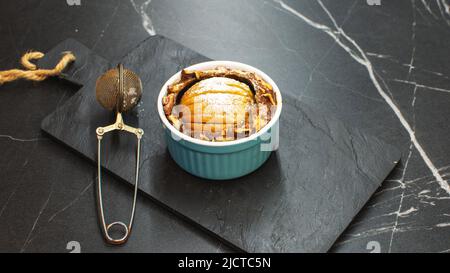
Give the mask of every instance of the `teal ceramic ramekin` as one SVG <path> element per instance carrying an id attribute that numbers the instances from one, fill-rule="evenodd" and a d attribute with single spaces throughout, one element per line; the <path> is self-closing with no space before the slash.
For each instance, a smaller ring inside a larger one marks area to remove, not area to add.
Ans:
<path id="1" fill-rule="evenodd" d="M 203 70 L 212 69 L 220 66 L 232 69 L 237 69 L 252 72 L 258 75 L 271 85 L 276 95 L 277 103 L 277 108 L 270 122 L 258 132 L 248 137 L 226 142 L 213 142 L 197 139 L 184 134 L 177 130 L 168 120 L 165 115 L 163 110 L 162 99 L 167 93 L 167 86 L 174 82 L 180 78 L 181 71 L 172 76 L 163 86 L 158 97 L 157 106 L 158 112 L 165 131 L 165 137 L 169 152 L 176 163 L 186 171 L 196 176 L 208 179 L 217 180 L 222 180 L 231 179 L 243 176 L 250 173 L 259 168 L 278 147 L 279 119 L 282 108 L 282 98 L 279 89 L 273 80 L 262 71 L 249 65 L 230 61 L 212 61 L 201 63 L 188 67 L 189 70 Z"/>

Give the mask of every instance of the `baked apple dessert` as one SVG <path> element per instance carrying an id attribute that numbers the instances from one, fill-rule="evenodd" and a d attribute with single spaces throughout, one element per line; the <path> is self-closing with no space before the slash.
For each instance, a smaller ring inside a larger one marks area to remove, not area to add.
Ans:
<path id="1" fill-rule="evenodd" d="M 277 106 L 276 96 L 271 85 L 254 73 L 235 69 L 229 69 L 225 67 L 219 67 L 209 70 L 182 70 L 180 79 L 168 86 L 167 94 L 162 101 L 165 115 L 172 125 L 181 132 L 192 137 L 209 141 L 230 141 L 249 136 L 257 132 L 269 122 Z"/>

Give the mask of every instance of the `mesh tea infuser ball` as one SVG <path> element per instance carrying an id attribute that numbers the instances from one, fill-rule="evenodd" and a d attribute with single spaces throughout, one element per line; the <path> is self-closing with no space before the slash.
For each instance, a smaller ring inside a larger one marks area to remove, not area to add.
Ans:
<path id="1" fill-rule="evenodd" d="M 138 186 L 139 174 L 140 142 L 144 132 L 141 128 L 136 128 L 126 125 L 123 120 L 122 113 L 130 110 L 138 104 L 142 94 L 142 84 L 140 78 L 133 72 L 123 68 L 123 64 L 119 64 L 117 68 L 112 69 L 106 72 L 97 79 L 96 86 L 96 97 L 98 102 L 105 108 L 116 113 L 116 119 L 115 123 L 104 127 L 98 127 L 96 131 L 98 142 L 98 151 L 97 165 L 98 169 L 97 192 L 97 198 L 100 221 L 103 233 L 107 242 L 113 244 L 122 244 L 126 242 L 130 235 L 134 217 Z M 125 131 L 136 135 L 137 139 L 135 178 L 134 195 L 130 219 L 128 225 L 120 221 L 114 222 L 107 225 L 105 221 L 102 198 L 101 161 L 101 141 L 104 134 L 116 130 Z M 123 228 L 124 234 L 121 238 L 115 239 L 111 237 L 109 232 L 112 226 L 118 226 Z"/>

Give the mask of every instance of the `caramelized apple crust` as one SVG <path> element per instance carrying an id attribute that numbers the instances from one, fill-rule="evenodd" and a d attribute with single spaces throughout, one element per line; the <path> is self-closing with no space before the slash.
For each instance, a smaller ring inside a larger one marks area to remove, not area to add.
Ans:
<path id="1" fill-rule="evenodd" d="M 165 115 L 173 126 L 183 133 L 199 139 L 211 141 L 229 141 L 248 136 L 258 131 L 268 123 L 276 108 L 277 102 L 272 86 L 254 73 L 240 70 L 217 67 L 216 69 L 197 71 L 182 70 L 180 80 L 168 86 L 167 94 L 162 101 Z"/>

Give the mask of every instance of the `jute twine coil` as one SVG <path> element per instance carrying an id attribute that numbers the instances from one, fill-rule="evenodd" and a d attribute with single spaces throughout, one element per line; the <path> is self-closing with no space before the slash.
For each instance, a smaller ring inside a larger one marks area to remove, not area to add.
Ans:
<path id="1" fill-rule="evenodd" d="M 77 58 L 69 51 L 61 53 L 63 54 L 61 59 L 56 66 L 52 69 L 37 69 L 36 65 L 30 62 L 34 60 L 44 57 L 45 53 L 34 51 L 36 52 L 28 52 L 22 56 L 20 62 L 24 68 L 28 70 L 14 69 L 4 71 L 0 71 L 0 85 L 5 84 L 3 83 L 14 81 L 20 79 L 24 79 L 34 81 L 42 81 L 49 77 L 54 76 L 59 76 L 67 66 Z"/>

